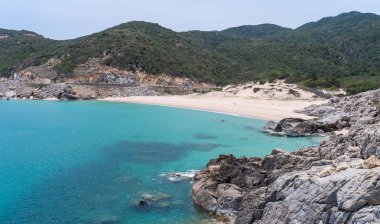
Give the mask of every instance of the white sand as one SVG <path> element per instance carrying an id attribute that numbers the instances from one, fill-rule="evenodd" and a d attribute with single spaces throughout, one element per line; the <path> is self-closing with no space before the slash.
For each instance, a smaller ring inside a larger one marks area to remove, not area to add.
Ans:
<path id="1" fill-rule="evenodd" d="M 206 111 L 230 114 L 253 118 L 278 121 L 284 118 L 290 117 L 294 117 L 307 119 L 312 117 L 294 112 L 312 104 L 321 104 L 327 102 L 326 100 L 317 100 L 313 101 L 307 100 L 287 100 L 265 99 L 259 99 L 237 96 L 226 96 L 222 94 L 191 94 L 193 95 L 177 96 L 142 96 L 130 97 L 108 98 L 102 99 L 105 101 L 133 103 L 156 105 L 199 110 Z"/>
<path id="2" fill-rule="evenodd" d="M 222 92 L 212 92 L 208 94 L 215 94 L 219 95 L 222 94 L 226 96 L 233 96 L 248 97 L 258 99 L 264 99 L 287 100 L 304 100 L 309 101 L 307 100 L 318 98 L 314 93 L 306 91 L 298 87 L 298 85 L 285 83 L 285 80 L 278 80 L 272 83 L 268 83 L 261 84 L 253 82 L 237 85 L 231 85 L 224 87 Z"/>

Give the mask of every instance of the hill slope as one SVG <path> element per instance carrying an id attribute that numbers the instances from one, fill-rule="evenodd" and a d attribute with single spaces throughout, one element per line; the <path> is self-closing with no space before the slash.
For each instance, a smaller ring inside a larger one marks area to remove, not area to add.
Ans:
<path id="1" fill-rule="evenodd" d="M 100 58 L 102 63 L 116 67 L 132 69 L 141 68 L 150 73 L 156 74 L 165 73 L 177 76 L 185 76 L 220 84 L 253 80 L 267 80 L 279 78 L 285 78 L 290 82 L 295 82 L 310 87 L 345 87 L 352 93 L 379 87 L 380 81 L 380 16 L 373 14 L 365 14 L 357 12 L 351 12 L 332 17 L 324 18 L 317 22 L 309 23 L 295 29 L 289 29 L 270 24 L 236 27 L 221 31 L 204 32 L 200 31 L 194 31 L 178 33 L 155 24 L 143 22 L 131 22 L 120 25 L 95 34 L 72 40 L 62 41 L 50 40 L 28 31 L 16 31 L 0 30 L 0 75 L 7 76 L 18 69 L 31 65 L 37 65 L 46 61 L 50 58 L 57 58 L 62 61 L 55 68 L 61 76 L 72 76 L 76 67 L 92 58 Z"/>
<path id="2" fill-rule="evenodd" d="M 53 52 L 48 51 L 53 48 L 60 42 L 56 41 L 47 39 L 33 32 L 27 31 L 16 31 L 10 30 L 0 29 L 0 75 L 5 76 L 9 75 L 10 72 L 18 69 L 19 68 L 41 63 L 46 60 L 50 57 L 55 56 Z"/>

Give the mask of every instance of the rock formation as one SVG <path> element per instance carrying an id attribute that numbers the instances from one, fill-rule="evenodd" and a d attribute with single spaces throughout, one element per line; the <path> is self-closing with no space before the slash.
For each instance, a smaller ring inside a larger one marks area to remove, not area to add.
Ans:
<path id="1" fill-rule="evenodd" d="M 36 99 L 55 98 L 63 100 L 85 100 L 109 97 L 146 96 L 173 94 L 179 95 L 192 93 L 195 91 L 207 91 L 215 87 L 210 84 L 199 82 L 193 79 L 171 76 L 165 74 L 157 75 L 148 74 L 140 69 L 129 70 L 116 68 L 102 64 L 99 58 L 93 58 L 78 67 L 74 72 L 73 76 L 68 77 L 64 77 L 56 73 L 53 68 L 59 63 L 59 59 L 53 58 L 44 64 L 37 66 L 31 66 L 13 73 L 8 79 L 4 78 L 0 78 L 0 98 L 13 99 L 11 98 L 26 99 Z"/>
<path id="2" fill-rule="evenodd" d="M 231 155 L 222 155 L 208 163 L 206 168 L 195 176 L 195 183 L 192 189 L 192 197 L 195 205 L 228 222 L 237 224 L 286 223 L 380 223 L 380 138 L 379 105 L 380 90 L 375 90 L 348 97 L 331 99 L 328 104 L 304 108 L 303 113 L 318 117 L 311 121 L 288 119 L 276 124 L 269 124 L 275 130 L 286 131 L 301 127 L 316 125 L 307 130 L 317 130 L 327 126 L 332 130 L 348 129 L 346 134 L 332 134 L 317 147 L 307 147 L 291 153 L 276 149 L 269 155 L 263 158 L 235 158 Z"/>

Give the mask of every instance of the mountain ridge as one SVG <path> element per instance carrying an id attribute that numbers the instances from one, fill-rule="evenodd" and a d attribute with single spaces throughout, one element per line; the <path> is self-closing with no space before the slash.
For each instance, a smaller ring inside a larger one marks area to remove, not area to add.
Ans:
<path id="1" fill-rule="evenodd" d="M 372 13 L 349 12 L 333 17 L 327 17 L 315 22 L 307 23 L 295 29 L 287 28 L 272 24 L 248 25 L 234 27 L 219 31 L 198 31 L 176 32 L 158 24 L 141 21 L 135 21 L 124 23 L 96 33 L 74 39 L 61 41 L 49 39 L 30 31 L 11 31 L 0 29 L 0 34 L 4 35 L 0 42 L 0 75 L 7 76 L 25 67 L 41 64 L 52 58 L 58 58 L 61 62 L 54 68 L 61 77 L 72 76 L 76 67 L 92 58 L 100 58 L 102 63 L 119 68 L 135 69 L 140 68 L 150 73 L 187 77 L 218 84 L 224 84 L 256 80 L 261 81 L 277 79 L 283 79 L 309 87 L 337 88 L 344 87 L 353 93 L 378 87 L 380 83 L 380 65 L 377 61 L 380 54 L 380 16 Z"/>

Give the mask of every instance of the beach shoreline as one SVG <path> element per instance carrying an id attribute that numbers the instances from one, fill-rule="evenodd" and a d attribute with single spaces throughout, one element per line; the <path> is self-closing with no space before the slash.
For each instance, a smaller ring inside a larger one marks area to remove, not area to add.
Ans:
<path id="1" fill-rule="evenodd" d="M 296 110 L 300 110 L 310 105 L 326 103 L 328 100 L 292 100 L 264 99 L 259 99 L 243 97 L 236 97 L 215 95 L 199 94 L 192 94 L 190 95 L 179 95 L 157 96 L 142 96 L 120 97 L 113 97 L 98 99 L 101 101 L 125 103 L 130 103 L 163 106 L 177 108 L 194 110 L 225 114 L 257 119 L 278 121 L 282 119 L 290 117 L 295 118 L 309 119 L 314 118 L 309 116 L 295 112 Z"/>

